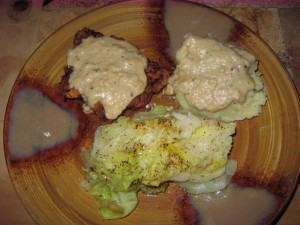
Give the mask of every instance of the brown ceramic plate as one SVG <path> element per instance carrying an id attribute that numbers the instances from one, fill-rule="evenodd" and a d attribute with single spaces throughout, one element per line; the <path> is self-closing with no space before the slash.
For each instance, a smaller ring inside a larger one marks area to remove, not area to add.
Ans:
<path id="1" fill-rule="evenodd" d="M 257 36 L 242 24 L 219 12 L 203 6 L 184 2 L 167 2 L 164 9 L 154 1 L 135 1 L 114 4 L 97 9 L 72 21 L 55 32 L 34 52 L 22 70 L 11 93 L 5 120 L 5 153 L 11 178 L 24 205 L 38 224 L 185 224 L 204 223 L 217 217 L 228 224 L 234 224 L 231 219 L 242 214 L 242 224 L 269 224 L 275 222 L 288 204 L 298 182 L 300 160 L 299 133 L 299 100 L 289 75 L 271 49 Z M 84 175 L 82 153 L 91 146 L 94 130 L 101 122 L 96 117 L 82 114 L 79 102 L 67 102 L 55 93 L 55 85 L 60 81 L 66 61 L 66 51 L 72 47 L 72 40 L 75 32 L 85 26 L 109 35 L 117 35 L 136 45 L 150 58 L 164 62 L 161 50 L 168 44 L 164 31 L 164 25 L 164 21 L 170 36 L 170 55 L 181 44 L 184 34 L 191 33 L 202 35 L 212 34 L 222 41 L 229 40 L 237 42 L 255 55 L 260 62 L 259 70 L 264 74 L 263 79 L 267 89 L 268 101 L 260 116 L 250 120 L 246 120 L 238 123 L 233 149 L 230 157 L 238 161 L 238 169 L 232 183 L 240 187 L 234 195 L 235 189 L 211 195 L 191 197 L 174 184 L 165 193 L 154 196 L 139 194 L 139 205 L 132 214 L 122 220 L 102 221 L 98 214 L 95 199 L 79 187 Z M 212 218 L 207 215 L 207 211 L 198 205 L 202 202 L 210 202 Z M 243 201 L 237 201 L 233 196 L 238 194 Z M 231 200 L 219 207 L 229 195 Z M 226 213 L 220 214 L 220 210 Z"/>

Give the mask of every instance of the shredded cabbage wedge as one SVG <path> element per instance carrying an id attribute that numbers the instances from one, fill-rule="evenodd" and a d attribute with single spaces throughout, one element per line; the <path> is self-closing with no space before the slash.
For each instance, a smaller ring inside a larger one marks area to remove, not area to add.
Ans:
<path id="1" fill-rule="evenodd" d="M 170 181 L 179 183 L 188 190 L 188 186 L 211 181 L 225 174 L 225 170 L 232 144 L 232 136 L 235 131 L 235 123 L 228 123 L 210 119 L 200 118 L 186 112 L 168 112 L 160 108 L 150 111 L 148 118 L 146 114 L 134 118 L 120 117 L 116 123 L 99 127 L 96 131 L 93 147 L 86 157 L 86 165 L 85 170 L 87 175 L 82 185 L 98 200 L 100 213 L 103 219 L 115 219 L 125 217 L 133 211 L 138 203 L 137 192 L 142 191 L 148 193 L 159 193 L 165 191 Z"/>

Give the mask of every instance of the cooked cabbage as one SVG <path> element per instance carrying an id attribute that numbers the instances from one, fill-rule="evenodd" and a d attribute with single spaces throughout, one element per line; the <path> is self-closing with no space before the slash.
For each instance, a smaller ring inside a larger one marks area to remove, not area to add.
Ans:
<path id="1" fill-rule="evenodd" d="M 136 195 L 139 190 L 150 193 L 164 192 L 169 181 L 183 182 L 204 183 L 212 180 L 223 175 L 228 159 L 228 154 L 232 145 L 232 135 L 235 131 L 235 124 L 222 122 L 210 119 L 199 118 L 189 113 L 181 112 L 173 112 L 171 113 L 158 113 L 160 117 L 144 120 L 135 120 L 121 116 L 116 123 L 99 127 L 96 131 L 92 150 L 87 156 L 86 171 L 88 175 L 83 183 L 85 188 L 96 197 L 100 207 L 100 213 L 104 219 L 111 219 L 120 218 L 128 215 L 136 206 L 138 202 Z"/>
<path id="2" fill-rule="evenodd" d="M 184 182 L 178 182 L 179 185 L 184 188 L 191 194 L 199 194 L 215 192 L 226 188 L 229 184 L 231 180 L 231 179 L 235 172 L 237 168 L 237 164 L 236 160 L 230 159 L 227 164 L 225 169 L 225 173 L 218 177 L 209 181 L 203 183 L 201 182 L 192 182 L 188 181 Z"/>

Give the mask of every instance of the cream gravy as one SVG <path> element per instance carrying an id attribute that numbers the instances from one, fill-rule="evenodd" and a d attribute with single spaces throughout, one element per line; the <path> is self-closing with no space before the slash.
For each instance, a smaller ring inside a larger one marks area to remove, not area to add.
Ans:
<path id="1" fill-rule="evenodd" d="M 146 87 L 147 79 L 145 72 L 145 69 L 147 65 L 147 60 L 144 56 L 140 54 L 137 48 L 124 40 L 119 40 L 109 37 L 102 37 L 98 38 L 90 37 L 82 41 L 80 45 L 68 51 L 67 56 L 67 65 L 73 67 L 73 71 L 70 77 L 69 82 L 71 88 L 73 87 L 81 93 L 86 103 L 85 109 L 92 108 L 99 102 L 103 105 L 107 119 L 116 119 L 134 98 L 142 93 Z"/>
<path id="2" fill-rule="evenodd" d="M 216 111 L 224 108 L 233 102 L 244 102 L 249 91 L 254 89 L 255 85 L 253 81 L 250 77 L 247 71 L 249 67 L 255 60 L 254 56 L 242 49 L 236 46 L 223 44 L 212 38 L 202 38 L 192 35 L 188 35 L 184 42 L 182 47 L 177 52 L 176 57 L 178 64 L 173 76 L 169 82 L 169 92 L 173 93 L 174 90 L 183 92 L 189 105 L 199 110 Z"/>

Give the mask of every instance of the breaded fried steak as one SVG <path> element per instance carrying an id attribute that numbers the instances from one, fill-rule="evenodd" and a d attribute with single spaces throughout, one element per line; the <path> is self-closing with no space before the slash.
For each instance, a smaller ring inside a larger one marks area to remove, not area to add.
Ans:
<path id="1" fill-rule="evenodd" d="M 65 96 L 66 100 L 78 100 L 83 102 L 83 111 L 97 114 L 100 118 L 115 119 L 129 109 L 134 110 L 142 108 L 148 104 L 152 96 L 160 92 L 167 84 L 173 69 L 172 67 L 167 68 L 161 66 L 156 62 L 150 60 L 141 54 L 137 48 L 123 39 L 113 36 L 109 37 L 88 28 L 84 28 L 76 32 L 73 43 L 74 47 L 67 52 L 67 64 L 64 69 L 65 73 L 57 87 L 59 93 Z"/>

